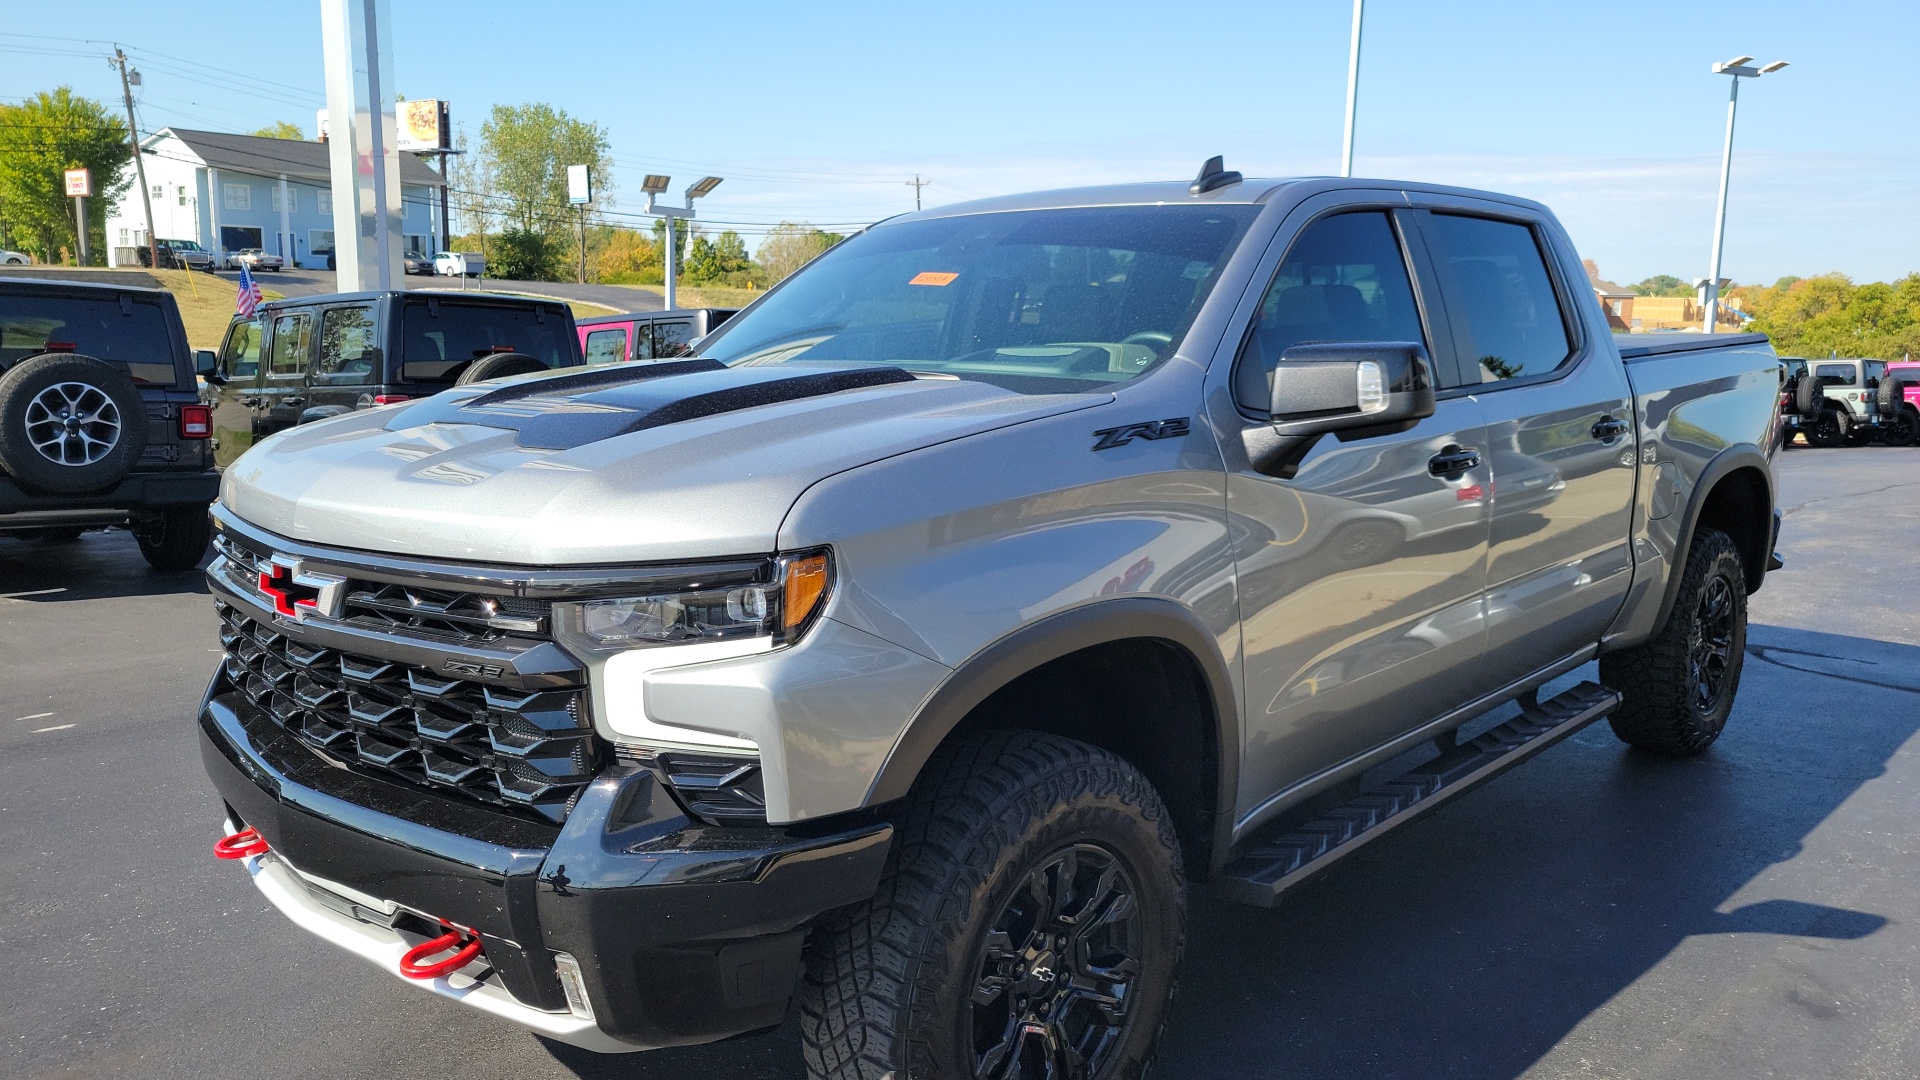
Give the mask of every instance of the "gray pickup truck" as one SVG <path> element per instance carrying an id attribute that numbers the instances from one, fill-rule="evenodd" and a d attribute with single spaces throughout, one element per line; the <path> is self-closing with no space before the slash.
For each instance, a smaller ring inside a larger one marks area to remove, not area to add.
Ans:
<path id="1" fill-rule="evenodd" d="M 1604 716 L 1626 744 L 1676 756 L 1703 751 L 1729 718 L 1741 673 L 1747 600 L 1772 565 L 1780 364 L 1763 336 L 1615 339 L 1588 294 L 1579 256 L 1544 206 L 1490 193 L 1376 180 L 1245 180 L 1212 161 L 1196 180 L 1006 197 L 897 217 L 843 242 L 703 340 L 698 358 L 494 380 L 290 430 L 257 446 L 225 472 L 210 579 L 226 652 L 197 724 L 229 833 L 216 845 L 293 921 L 399 976 L 552 1038 L 605 1052 L 705 1042 L 781 1023 L 796 1002 L 811 1077 L 1138 1077 L 1168 1014 L 1191 885 L 1262 906 L 1380 835 Z"/>

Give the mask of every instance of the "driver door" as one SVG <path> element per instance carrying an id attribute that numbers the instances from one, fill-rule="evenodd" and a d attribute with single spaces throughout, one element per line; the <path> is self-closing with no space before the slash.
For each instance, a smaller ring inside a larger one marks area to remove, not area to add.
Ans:
<path id="1" fill-rule="evenodd" d="M 1483 600 L 1489 532 L 1489 476 L 1485 461 L 1474 460 L 1486 438 L 1480 407 L 1469 395 L 1442 393 L 1433 414 L 1400 433 L 1319 438 L 1290 471 L 1229 466 L 1227 485 L 1239 580 L 1244 657 L 1246 744 L 1242 790 L 1264 798 L 1394 739 L 1474 697 L 1485 635 Z M 1388 209 L 1357 209 L 1320 216 L 1296 235 L 1267 286 L 1236 361 L 1234 395 L 1244 416 L 1271 416 L 1271 373 L 1290 348 L 1306 343 L 1417 342 L 1431 351 L 1430 289 L 1416 289 L 1401 221 Z"/>

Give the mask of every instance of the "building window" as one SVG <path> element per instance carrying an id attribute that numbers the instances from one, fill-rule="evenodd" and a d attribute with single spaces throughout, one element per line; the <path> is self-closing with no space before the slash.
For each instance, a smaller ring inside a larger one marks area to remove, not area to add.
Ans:
<path id="1" fill-rule="evenodd" d="M 1623 314 L 1623 303 L 1619 300 L 1615 300 L 1610 303 L 1612 316 L 1619 317 Z"/>
<path id="2" fill-rule="evenodd" d="M 183 186 L 177 186 L 177 197 L 178 205 L 185 207 L 188 203 L 187 189 Z"/>
<path id="3" fill-rule="evenodd" d="M 128 246 L 130 242 L 130 230 L 126 228 L 120 228 L 118 231 L 118 242 L 120 246 Z"/>
<path id="4" fill-rule="evenodd" d="M 331 214 L 332 210 L 331 201 L 331 192 L 322 190 L 317 193 L 317 211 L 322 214 Z"/>
<path id="5" fill-rule="evenodd" d="M 165 194 L 164 185 L 156 184 L 151 186 L 151 197 L 153 201 L 164 201 Z"/>
<path id="6" fill-rule="evenodd" d="M 272 208 L 274 212 L 297 213 L 298 209 L 297 189 L 292 187 L 285 188 L 286 204 L 283 209 L 282 188 L 276 185 L 272 189 Z"/>
<path id="7" fill-rule="evenodd" d="M 251 210 L 251 186 L 245 183 L 223 183 L 223 204 L 226 209 L 233 210 Z"/>

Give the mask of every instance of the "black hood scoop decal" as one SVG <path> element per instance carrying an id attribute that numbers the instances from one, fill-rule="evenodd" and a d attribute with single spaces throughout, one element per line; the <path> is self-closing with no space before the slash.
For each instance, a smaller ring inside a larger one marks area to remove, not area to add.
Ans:
<path id="1" fill-rule="evenodd" d="M 521 448 L 566 450 L 647 429 L 713 415 L 862 388 L 916 381 L 912 373 L 890 366 L 814 363 L 732 368 L 713 360 L 696 359 L 652 364 L 625 364 L 517 382 L 467 398 L 448 392 L 400 410 L 385 426 L 393 432 L 434 423 L 474 425 L 514 431 Z"/>

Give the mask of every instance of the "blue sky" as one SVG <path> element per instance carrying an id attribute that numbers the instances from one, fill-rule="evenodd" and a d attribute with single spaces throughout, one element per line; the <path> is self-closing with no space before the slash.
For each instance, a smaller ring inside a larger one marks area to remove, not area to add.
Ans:
<path id="1" fill-rule="evenodd" d="M 1200 4 L 1043 2 L 629 3 L 392 0 L 398 90 L 410 98 L 444 97 L 473 134 L 492 104 L 543 100 L 609 129 L 616 163 L 613 198 L 637 210 L 642 172 L 672 172 L 678 186 L 708 171 L 728 178 L 701 210 L 753 233 L 780 219 L 859 224 L 912 207 L 912 176 L 930 177 L 929 205 L 1018 190 L 1136 179 L 1187 179 L 1211 153 L 1251 175 L 1313 174 L 1338 170 L 1350 0 L 1277 0 Z M 1907 52 L 1920 42 L 1920 4 L 1856 0 L 1728 5 L 1485 0 L 1369 0 L 1356 155 L 1358 175 L 1433 180 L 1512 191 L 1548 202 L 1608 277 L 1629 282 L 1652 274 L 1705 275 L 1728 87 L 1708 65 L 1743 52 L 1794 65 L 1743 87 L 1724 271 L 1742 282 L 1834 270 L 1877 281 L 1920 269 L 1920 90 Z M 141 123 L 244 131 L 283 118 L 310 130 L 323 99 L 318 6 L 309 0 L 178 5 L 92 0 L 83 5 L 9 3 L 0 30 L 0 102 L 63 83 L 104 100 L 119 94 L 103 45 L 74 39 L 118 39 L 144 71 Z"/>

